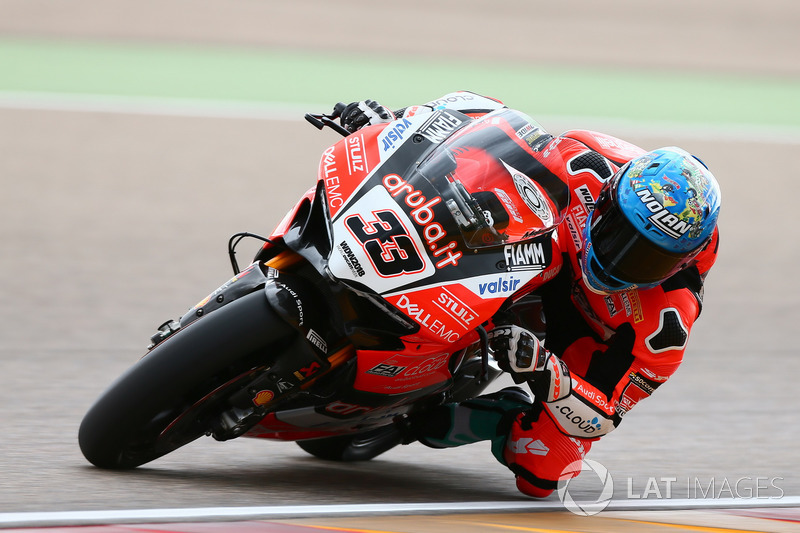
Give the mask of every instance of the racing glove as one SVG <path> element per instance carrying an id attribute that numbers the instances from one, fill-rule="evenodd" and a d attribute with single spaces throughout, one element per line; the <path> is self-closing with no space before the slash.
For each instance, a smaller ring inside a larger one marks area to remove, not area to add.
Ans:
<path id="1" fill-rule="evenodd" d="M 515 325 L 497 327 L 488 333 L 489 345 L 501 369 L 509 373 L 515 383 L 528 382 L 537 399 L 547 402 L 551 402 L 567 396 L 571 391 L 571 381 L 567 367 L 559 358 L 544 348 L 538 338 L 527 330 Z"/>
<path id="2" fill-rule="evenodd" d="M 372 100 L 366 100 L 348 104 L 341 113 L 340 122 L 343 127 L 348 131 L 352 133 L 366 126 L 391 122 L 396 118 L 391 110 Z"/>

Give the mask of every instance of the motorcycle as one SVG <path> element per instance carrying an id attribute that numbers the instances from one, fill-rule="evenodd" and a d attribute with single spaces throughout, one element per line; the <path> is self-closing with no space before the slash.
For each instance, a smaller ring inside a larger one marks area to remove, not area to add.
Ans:
<path id="1" fill-rule="evenodd" d="M 558 273 L 561 258 L 551 235 L 568 208 L 569 189 L 558 176 L 564 165 L 554 138 L 525 114 L 504 107 L 479 118 L 446 108 L 348 132 L 335 123 L 344 105 L 338 103 L 333 113 L 305 115 L 318 128 L 330 127 L 344 136 L 322 153 L 316 184 L 295 205 L 267 238 L 244 232 L 233 236 L 227 245 L 234 276 L 176 320 L 167 321 L 158 328 L 145 355 L 111 385 L 88 410 L 79 429 L 79 445 L 85 457 L 95 466 L 112 469 L 136 468 L 206 435 L 220 441 L 241 437 L 295 441 L 305 451 L 319 458 L 340 461 L 367 460 L 412 439 L 405 430 L 410 419 L 446 402 L 461 401 L 481 393 L 502 373 L 488 352 L 487 329 L 500 311 L 528 317 L 527 328 L 541 331 L 536 298 L 529 292 Z M 251 264 L 240 271 L 235 255 L 238 243 L 251 238 L 263 241 Z"/>

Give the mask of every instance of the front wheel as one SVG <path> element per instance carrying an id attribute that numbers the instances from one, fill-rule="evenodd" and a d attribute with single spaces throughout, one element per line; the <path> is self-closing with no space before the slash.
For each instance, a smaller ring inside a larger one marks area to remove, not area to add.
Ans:
<path id="1" fill-rule="evenodd" d="M 228 406 L 225 400 L 242 385 L 259 365 L 275 358 L 295 337 L 295 332 L 272 309 L 262 291 L 257 291 L 232 302 L 182 329 L 157 346 L 111 385 L 86 413 L 79 430 L 79 445 L 86 459 L 98 467 L 116 469 L 133 468 L 158 458 L 212 431 L 213 420 Z"/>

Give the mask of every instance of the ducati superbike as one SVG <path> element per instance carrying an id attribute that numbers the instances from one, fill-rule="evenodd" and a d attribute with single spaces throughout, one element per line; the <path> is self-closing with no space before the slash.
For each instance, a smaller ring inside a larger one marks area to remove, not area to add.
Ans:
<path id="1" fill-rule="evenodd" d="M 348 133 L 335 123 L 341 104 L 331 113 L 305 116 L 317 128 L 330 127 L 345 136 L 322 153 L 316 183 L 286 215 L 268 238 L 244 232 L 233 236 L 228 245 L 234 276 L 180 317 L 160 325 L 145 355 L 103 392 L 86 414 L 79 429 L 79 445 L 86 458 L 97 467 L 117 469 L 138 467 L 206 435 L 220 441 L 241 437 L 294 441 L 309 454 L 328 460 L 367 460 L 409 440 L 408 421 L 443 403 L 463 400 L 481 393 L 501 373 L 488 351 L 487 331 L 494 316 L 527 306 L 526 317 L 537 317 L 535 297 L 521 297 L 557 274 L 561 260 L 551 234 L 567 210 L 569 191 L 552 167 L 563 164 L 549 134 L 527 115 L 505 108 L 478 118 L 447 108 Z M 252 238 L 264 241 L 250 264 L 241 271 L 234 254 L 239 241 Z M 541 329 L 541 324 L 527 323 L 528 329 Z"/>

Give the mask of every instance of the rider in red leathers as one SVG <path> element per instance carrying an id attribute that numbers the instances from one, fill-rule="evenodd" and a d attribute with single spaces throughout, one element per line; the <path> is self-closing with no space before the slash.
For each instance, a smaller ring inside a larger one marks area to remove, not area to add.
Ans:
<path id="1" fill-rule="evenodd" d="M 544 159 L 555 146 L 568 162 L 561 177 L 568 184 L 571 195 L 568 214 L 551 235 L 557 251 L 548 267 L 555 274 L 546 283 L 530 287 L 529 292 L 540 299 L 545 323 L 526 311 L 524 296 L 495 317 L 489 345 L 501 368 L 510 373 L 516 383 L 528 382 L 535 399 L 519 388 L 509 388 L 460 403 L 442 406 L 413 422 L 411 431 L 420 442 L 433 447 L 451 447 L 491 439 L 494 456 L 514 472 L 519 490 L 533 497 L 546 497 L 557 487 L 557 481 L 579 475 L 580 463 L 595 441 L 617 427 L 626 413 L 666 381 L 681 363 L 691 327 L 701 312 L 704 279 L 715 261 L 718 244 L 717 220 L 721 197 L 717 181 L 700 160 L 674 146 L 649 152 L 610 136 L 577 129 L 552 138 L 536 156 Z M 422 106 L 412 106 L 395 113 L 371 100 L 351 103 L 342 112 L 341 123 L 348 131 L 446 107 L 476 117 L 505 107 L 501 102 L 469 92 L 456 92 Z"/>

